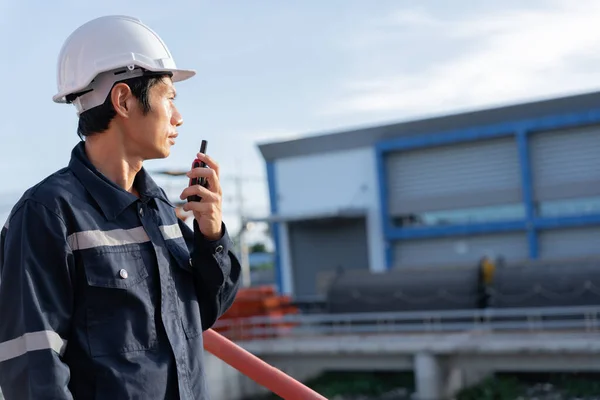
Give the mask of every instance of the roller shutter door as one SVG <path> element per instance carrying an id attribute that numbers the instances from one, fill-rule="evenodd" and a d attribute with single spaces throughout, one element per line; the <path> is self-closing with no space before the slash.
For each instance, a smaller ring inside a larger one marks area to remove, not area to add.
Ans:
<path id="1" fill-rule="evenodd" d="M 566 131 L 558 131 L 533 134 L 530 139 L 532 174 L 534 193 L 534 197 L 536 201 L 563 199 L 577 197 L 588 197 L 600 195 L 600 126 Z"/>
<path id="2" fill-rule="evenodd" d="M 517 203 L 522 201 L 518 152 L 514 137 L 506 137 L 493 139 L 389 154 L 386 161 L 389 214 L 395 216 L 428 211 L 458 209 L 501 204 Z"/>
<path id="3" fill-rule="evenodd" d="M 319 295 L 319 284 L 318 279 L 323 272 L 335 272 L 339 267 L 345 270 L 356 269 L 363 269 L 368 270 L 369 266 L 366 226 L 364 217 L 354 219 L 342 219 L 330 222 L 318 221 L 290 222 L 288 225 L 294 289 L 294 295 L 299 298 Z"/>
<path id="4" fill-rule="evenodd" d="M 589 227 L 582 227 L 543 231 L 539 233 L 539 245 L 540 257 L 544 259 L 565 258 L 575 258 L 595 256 L 600 256 L 600 227 L 595 226 Z"/>
<path id="5" fill-rule="evenodd" d="M 394 248 L 394 267 L 419 267 L 476 265 L 481 258 L 485 256 L 497 257 L 501 256 L 510 263 L 528 259 L 528 247 L 525 233 L 516 232 L 465 237 L 449 237 L 419 240 L 408 240 L 396 242 Z"/>

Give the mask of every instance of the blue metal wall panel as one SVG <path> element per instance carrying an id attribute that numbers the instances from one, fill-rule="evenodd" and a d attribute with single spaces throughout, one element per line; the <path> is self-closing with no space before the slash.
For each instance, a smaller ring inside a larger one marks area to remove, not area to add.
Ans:
<path id="1" fill-rule="evenodd" d="M 388 203 L 387 198 L 388 194 L 387 185 L 381 183 L 387 181 L 387 171 L 383 151 L 377 147 L 375 148 L 377 165 L 376 171 L 377 171 L 379 194 L 380 210 L 382 225 L 385 233 L 392 229 L 391 222 L 388 216 Z M 387 270 L 391 268 L 393 260 L 393 247 L 389 237 L 384 234 L 385 242 L 385 261 Z"/>
<path id="2" fill-rule="evenodd" d="M 532 222 L 535 217 L 535 209 L 533 197 L 530 155 L 528 133 L 524 130 L 518 130 L 516 135 L 521 171 L 521 186 L 526 215 L 527 223 L 526 225 L 529 249 L 529 254 L 531 259 L 538 259 L 538 241 L 536 228 Z"/>
<path id="3" fill-rule="evenodd" d="M 600 214 L 590 214 L 592 215 L 570 216 L 566 217 L 544 218 L 534 218 L 533 222 L 534 226 L 538 229 L 551 229 L 586 226 L 600 224 Z"/>
<path id="4" fill-rule="evenodd" d="M 275 222 L 271 224 L 271 228 L 275 250 L 275 280 L 277 287 L 277 291 L 281 294 L 283 287 L 283 281 L 281 253 L 281 247 L 279 235 L 279 223 Z M 276 215 L 278 211 L 277 193 L 275 163 L 269 160 L 266 164 L 267 179 L 269 191 L 270 209 L 272 215 Z"/>

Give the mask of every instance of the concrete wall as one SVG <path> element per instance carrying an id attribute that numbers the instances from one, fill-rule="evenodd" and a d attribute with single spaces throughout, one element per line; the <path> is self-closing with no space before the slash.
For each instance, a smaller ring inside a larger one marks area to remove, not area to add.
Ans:
<path id="1" fill-rule="evenodd" d="M 214 400 L 233 400 L 242 399 L 248 396 L 265 393 L 269 392 L 221 360 L 209 353 L 204 353 L 207 383 L 209 390 L 210 398 Z"/>
<path id="2" fill-rule="evenodd" d="M 254 395 L 270 393 L 270 391 L 259 385 L 242 374 L 221 360 L 209 353 L 205 352 L 205 356 L 206 376 L 211 400 L 240 400 Z M 320 374 L 323 370 L 317 367 L 312 363 L 305 365 L 294 362 L 283 362 L 273 366 L 297 380 L 302 382 L 312 378 Z"/>

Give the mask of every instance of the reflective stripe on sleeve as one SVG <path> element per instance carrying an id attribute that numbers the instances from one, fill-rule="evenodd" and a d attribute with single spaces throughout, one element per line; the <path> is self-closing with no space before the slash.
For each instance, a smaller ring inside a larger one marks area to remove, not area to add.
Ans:
<path id="1" fill-rule="evenodd" d="M 50 349 L 62 356 L 66 348 L 67 342 L 60 337 L 56 332 L 45 330 L 47 331 L 42 331 L 27 333 L 19 337 L 0 343 L 0 362 L 15 358 L 32 351 L 41 350 L 48 350 Z"/>

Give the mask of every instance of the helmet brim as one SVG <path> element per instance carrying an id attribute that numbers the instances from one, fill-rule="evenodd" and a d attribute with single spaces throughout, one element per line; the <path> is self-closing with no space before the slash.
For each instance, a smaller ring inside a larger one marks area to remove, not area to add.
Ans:
<path id="1" fill-rule="evenodd" d="M 146 68 L 153 72 L 159 72 L 172 73 L 172 82 L 180 82 L 191 78 L 196 75 L 196 70 L 178 69 L 156 69 Z M 56 93 L 52 98 L 55 103 L 66 103 L 66 96 L 83 91 L 89 86 L 89 82 L 87 85 L 67 91 Z"/>

